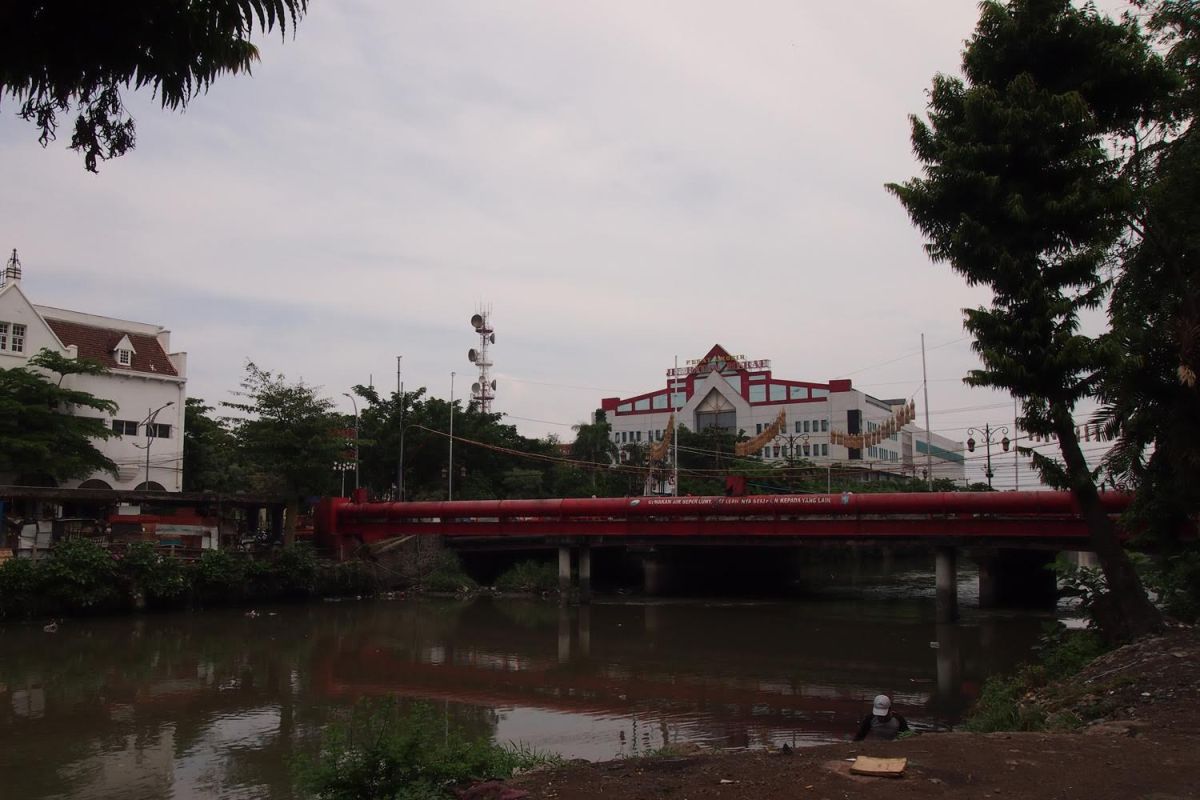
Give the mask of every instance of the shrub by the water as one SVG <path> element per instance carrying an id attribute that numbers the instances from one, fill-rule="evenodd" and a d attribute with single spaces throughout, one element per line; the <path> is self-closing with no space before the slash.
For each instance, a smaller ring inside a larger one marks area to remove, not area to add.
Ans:
<path id="1" fill-rule="evenodd" d="M 484 736 L 471 736 L 425 704 L 405 709 L 396 700 L 359 703 L 347 721 L 327 726 L 316 758 L 300 760 L 295 767 L 301 788 L 317 800 L 361 800 L 365 798 L 388 798 L 392 800 L 444 800 L 452 787 L 476 780 L 510 777 L 515 770 L 558 760 L 523 748 L 501 747 Z"/>
<path id="2" fill-rule="evenodd" d="M 116 581 L 116 565 L 113 558 L 105 548 L 89 539 L 77 537 L 58 542 L 45 560 L 38 564 L 38 569 L 41 573 L 42 588 L 50 604 L 78 611 L 103 608 L 115 602 L 119 596 Z"/>
<path id="3" fill-rule="evenodd" d="M 1081 721 L 1070 714 L 1054 713 L 1031 700 L 1032 693 L 1056 681 L 1063 681 L 1080 672 L 1086 665 L 1109 649 L 1099 634 L 1089 630 L 1067 630 L 1056 623 L 1043 637 L 1038 649 L 1038 663 L 1025 665 L 1012 674 L 990 677 L 984 684 L 981 693 L 963 727 L 974 732 L 1034 731 L 1077 727 Z"/>
<path id="4" fill-rule="evenodd" d="M 452 592 L 469 591 L 477 588 L 477 583 L 465 572 L 457 555 L 449 551 L 441 551 L 431 572 L 423 580 L 423 588 L 429 591 L 438 592 Z"/>
<path id="5" fill-rule="evenodd" d="M 45 603 L 41 589 L 42 575 L 35 562 L 27 559 L 10 559 L 0 564 L 0 618 L 19 618 L 41 614 Z"/>
<path id="6" fill-rule="evenodd" d="M 508 592 L 540 592 L 553 591 L 558 588 L 558 576 L 556 566 L 550 563 L 529 560 L 518 563 L 497 578 L 495 584 L 498 589 Z"/>
<path id="7" fill-rule="evenodd" d="M 0 619 L 19 619 L 131 608 L 162 609 L 308 598 L 317 595 L 369 596 L 379 589 L 374 576 L 361 562 L 322 563 L 308 545 L 288 546 L 261 558 L 238 552 L 205 550 L 195 562 L 187 562 L 158 551 L 151 543 L 135 543 L 116 555 L 92 540 L 76 537 L 58 541 L 43 560 L 16 558 L 0 563 Z M 447 578 L 457 584 L 462 578 Z"/>

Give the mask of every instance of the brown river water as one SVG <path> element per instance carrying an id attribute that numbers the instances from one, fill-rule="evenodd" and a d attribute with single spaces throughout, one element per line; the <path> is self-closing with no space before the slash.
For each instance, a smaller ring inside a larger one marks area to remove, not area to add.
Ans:
<path id="1" fill-rule="evenodd" d="M 962 572 L 963 619 L 955 625 L 935 625 L 931 573 L 924 569 L 868 579 L 835 574 L 818 592 L 802 600 L 600 598 L 589 607 L 560 608 L 554 601 L 509 598 L 352 600 L 255 609 L 257 616 L 240 609 L 64 621 L 55 634 L 42 631 L 42 624 L 0 626 L 0 800 L 47 798 L 287 798 L 296 796 L 291 763 L 295 755 L 314 751 L 323 726 L 361 698 L 388 696 L 428 704 L 448 722 L 570 758 L 598 760 L 638 755 L 671 743 L 693 742 L 716 749 L 803 746 L 848 738 L 878 692 L 893 694 L 895 707 L 916 728 L 939 729 L 957 722 L 987 676 L 1027 658 L 1052 614 L 977 610 L 973 600 L 974 575 Z"/>

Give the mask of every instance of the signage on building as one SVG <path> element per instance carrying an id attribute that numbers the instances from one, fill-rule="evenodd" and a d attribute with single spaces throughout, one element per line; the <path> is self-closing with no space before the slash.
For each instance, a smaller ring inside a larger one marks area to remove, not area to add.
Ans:
<path id="1" fill-rule="evenodd" d="M 770 359 L 749 360 L 743 355 L 717 355 L 704 359 L 692 359 L 687 361 L 685 366 L 667 370 L 667 376 L 675 378 L 711 372 L 720 372 L 728 369 L 749 371 L 770 369 Z"/>

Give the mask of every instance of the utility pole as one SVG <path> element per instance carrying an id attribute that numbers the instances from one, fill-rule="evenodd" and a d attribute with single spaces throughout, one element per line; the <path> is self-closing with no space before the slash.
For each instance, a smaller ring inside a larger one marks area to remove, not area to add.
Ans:
<path id="1" fill-rule="evenodd" d="M 932 433 L 930 425 L 928 391 L 928 383 L 926 363 L 925 340 L 924 333 L 921 333 L 921 342 L 923 383 L 925 414 L 926 456 L 926 468 L 929 492 L 933 490 L 932 449 Z"/>
<path id="2" fill-rule="evenodd" d="M 449 461 L 447 474 L 448 480 L 448 500 L 453 501 L 453 454 L 454 436 L 453 432 L 454 416 L 454 382 L 456 373 L 451 371 L 450 398 L 449 442 Z"/>
<path id="3" fill-rule="evenodd" d="M 400 362 L 404 356 L 396 355 L 396 394 L 400 401 L 400 456 L 396 460 L 396 500 L 404 500 L 404 382 L 400 377 Z"/>
<path id="4" fill-rule="evenodd" d="M 352 394 L 347 393 L 342 394 L 351 400 L 354 413 L 354 460 L 355 482 L 356 491 L 360 485 L 359 462 L 359 417 L 356 400 Z"/>
<path id="5" fill-rule="evenodd" d="M 674 372 L 671 382 L 672 401 L 674 425 L 672 445 L 673 449 L 673 496 L 679 496 L 679 471 L 678 450 L 679 410 L 676 402 L 678 387 L 678 355 L 674 359 Z"/>

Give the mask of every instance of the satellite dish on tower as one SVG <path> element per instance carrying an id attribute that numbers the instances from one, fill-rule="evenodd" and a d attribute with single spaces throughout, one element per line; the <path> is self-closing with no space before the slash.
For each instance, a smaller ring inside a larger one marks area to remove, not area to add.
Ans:
<path id="1" fill-rule="evenodd" d="M 479 330 L 483 326 L 484 320 L 481 314 L 476 313 L 470 318 L 470 323 L 474 329 Z"/>
<path id="2" fill-rule="evenodd" d="M 468 359 L 474 364 L 477 360 L 477 352 L 474 348 L 470 348 L 468 352 Z"/>
<path id="3" fill-rule="evenodd" d="M 496 390 L 497 384 L 496 380 L 492 380 L 491 385 L 492 391 Z"/>
<path id="4" fill-rule="evenodd" d="M 495 337 L 495 333 L 490 334 L 490 343 L 494 344 L 496 340 Z"/>
<path id="5" fill-rule="evenodd" d="M 479 394 L 481 390 L 481 386 L 479 382 L 472 383 L 471 391 L 475 394 Z"/>

